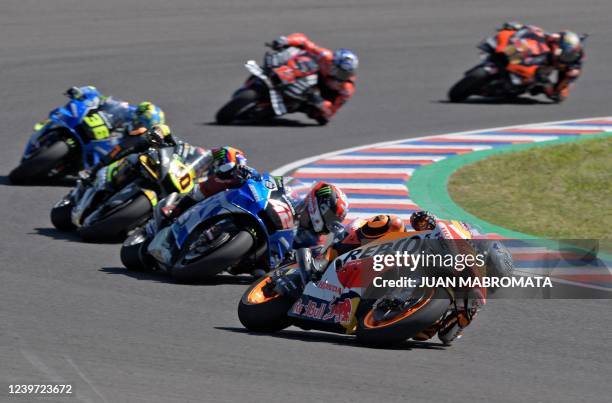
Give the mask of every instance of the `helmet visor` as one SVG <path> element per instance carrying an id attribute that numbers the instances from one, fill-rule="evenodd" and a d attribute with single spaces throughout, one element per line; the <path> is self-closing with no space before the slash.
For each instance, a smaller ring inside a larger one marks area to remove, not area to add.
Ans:
<path id="1" fill-rule="evenodd" d="M 333 70 L 333 75 L 337 80 L 342 81 L 347 81 L 351 79 L 354 73 L 340 68 L 336 66 Z"/>
<path id="2" fill-rule="evenodd" d="M 579 59 L 580 55 L 580 51 L 577 49 L 566 49 L 568 50 L 563 50 L 559 58 L 559 60 L 563 63 L 573 63 L 575 62 Z"/>

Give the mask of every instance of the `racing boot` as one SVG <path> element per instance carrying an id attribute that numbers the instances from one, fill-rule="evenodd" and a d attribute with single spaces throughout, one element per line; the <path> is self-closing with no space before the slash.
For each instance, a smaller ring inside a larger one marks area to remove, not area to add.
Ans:
<path id="1" fill-rule="evenodd" d="M 469 296 L 464 301 L 464 305 L 458 308 L 456 305 L 449 315 L 442 319 L 438 332 L 439 339 L 446 345 L 451 345 L 454 340 L 461 338 L 463 331 L 473 320 L 482 306 L 486 303 L 486 298 L 482 289 L 476 288 L 470 290 Z"/>
<path id="2" fill-rule="evenodd" d="M 462 337 L 464 328 L 468 326 L 471 321 L 465 312 L 455 312 L 445 318 L 442 322 L 438 331 L 438 337 L 444 345 L 448 346 L 452 344 L 454 340 L 458 339 Z"/>

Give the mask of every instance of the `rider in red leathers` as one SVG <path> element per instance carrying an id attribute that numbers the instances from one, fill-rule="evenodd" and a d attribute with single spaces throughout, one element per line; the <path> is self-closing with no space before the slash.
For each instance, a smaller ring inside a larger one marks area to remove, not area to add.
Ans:
<path id="1" fill-rule="evenodd" d="M 355 72 L 358 66 L 358 58 L 352 51 L 345 49 L 332 50 L 319 46 L 302 33 L 294 33 L 287 36 L 281 36 L 271 43 L 272 48 L 279 51 L 289 47 L 295 47 L 303 50 L 317 61 L 319 68 L 319 93 L 314 96 L 311 102 L 314 108 L 307 112 L 309 116 L 323 124 L 327 123 L 348 100 L 355 92 Z"/>

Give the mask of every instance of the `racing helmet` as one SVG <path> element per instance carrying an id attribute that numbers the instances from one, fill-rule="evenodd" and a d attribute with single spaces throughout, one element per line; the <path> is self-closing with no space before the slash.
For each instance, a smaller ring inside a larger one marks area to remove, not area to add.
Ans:
<path id="1" fill-rule="evenodd" d="M 346 217 L 349 207 L 348 200 L 344 193 L 336 186 L 325 182 L 316 182 L 311 188 L 304 200 L 305 206 L 305 211 L 308 217 L 313 230 L 317 233 L 341 233 L 344 229 L 342 223 Z"/>
<path id="2" fill-rule="evenodd" d="M 133 120 L 133 124 L 136 128 L 143 127 L 147 129 L 153 128 L 153 126 L 165 124 L 165 115 L 163 111 L 157 106 L 150 102 L 147 101 L 139 103 L 135 112 Z"/>
<path id="3" fill-rule="evenodd" d="M 436 220 L 434 215 L 425 210 L 421 210 L 415 212 L 411 214 L 410 219 L 410 223 L 413 228 L 417 231 L 422 231 L 431 230 L 435 229 L 436 225 Z"/>
<path id="4" fill-rule="evenodd" d="M 211 171 L 217 173 L 226 174 L 238 167 L 247 165 L 247 161 L 246 154 L 239 149 L 228 146 L 212 149 L 212 160 Z"/>
<path id="5" fill-rule="evenodd" d="M 350 79 L 354 75 L 359 64 L 358 58 L 356 54 L 350 50 L 342 48 L 334 51 L 332 62 L 332 66 L 331 75 L 337 79 L 341 81 L 346 81 Z"/>
<path id="6" fill-rule="evenodd" d="M 377 239 L 388 233 L 395 232 L 405 232 L 405 225 L 400 217 L 393 215 L 378 215 L 368 219 L 358 228 L 357 233 L 358 236 L 361 241 Z"/>
<path id="7" fill-rule="evenodd" d="M 95 86 L 85 86 L 79 87 L 73 86 L 66 91 L 65 95 L 74 100 L 83 100 L 87 98 L 102 98 L 102 95 Z"/>
<path id="8" fill-rule="evenodd" d="M 561 63 L 568 64 L 574 63 L 580 60 L 582 56 L 582 40 L 580 36 L 574 32 L 570 31 L 563 31 L 558 33 L 559 37 L 559 48 L 560 52 L 558 55 L 558 59 Z"/>

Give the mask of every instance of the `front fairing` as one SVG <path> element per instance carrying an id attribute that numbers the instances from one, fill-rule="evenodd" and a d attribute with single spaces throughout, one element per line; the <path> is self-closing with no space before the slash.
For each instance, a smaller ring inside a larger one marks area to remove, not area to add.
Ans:
<path id="1" fill-rule="evenodd" d="M 117 192 L 111 195 L 94 211 L 83 220 L 83 226 L 91 225 L 100 219 L 101 215 L 108 211 L 118 207 L 126 203 L 142 192 L 142 190 L 136 182 L 132 182 Z"/>
<path id="2" fill-rule="evenodd" d="M 82 226 L 83 215 L 86 210 L 90 209 L 93 201 L 97 194 L 101 192 L 106 191 L 107 185 L 106 177 L 108 168 L 104 168 L 97 171 L 96 178 L 90 186 L 83 186 L 82 183 L 79 183 L 73 194 L 75 206 L 73 208 L 71 214 L 71 219 L 74 225 L 78 227 Z"/>
<path id="3" fill-rule="evenodd" d="M 119 142 L 118 136 L 111 136 L 106 139 L 100 140 L 84 141 L 75 129 L 89 112 L 99 107 L 99 98 L 91 96 L 81 100 L 72 100 L 64 106 L 54 109 L 50 112 L 47 120 L 36 125 L 34 131 L 26 145 L 23 155 L 23 159 L 27 159 L 39 149 L 47 141 L 46 134 L 52 129 L 61 127 L 71 133 L 72 137 L 82 149 L 83 165 L 86 169 L 92 167 L 100 161 L 102 156 L 108 154 Z"/>
<path id="4" fill-rule="evenodd" d="M 293 239 L 295 232 L 294 228 L 275 231 L 272 235 L 268 232 L 265 225 L 260 217 L 260 213 L 266 208 L 272 191 L 276 189 L 273 178 L 265 174 L 262 178 L 250 179 L 240 188 L 225 191 L 209 197 L 203 201 L 193 206 L 180 216 L 177 221 L 167 228 L 158 233 L 148 249 L 150 253 L 163 264 L 170 265 L 175 253 L 168 253 L 168 251 L 176 252 L 183 247 L 188 237 L 201 223 L 218 216 L 229 215 L 251 215 L 259 225 L 259 234 L 266 234 L 266 242 L 268 246 L 268 262 L 271 267 L 275 267 L 291 253 Z"/>
<path id="5" fill-rule="evenodd" d="M 295 303 L 289 312 L 289 316 L 301 321 L 314 321 L 325 326 L 329 326 L 327 330 L 347 333 L 353 333 L 355 329 L 357 308 L 368 298 L 366 294 L 373 277 L 382 273 L 373 270 L 373 256 L 379 254 L 392 254 L 399 252 L 417 253 L 420 249 L 423 239 L 427 236 L 427 232 L 412 232 L 410 233 L 391 233 L 377 240 L 347 252 L 330 262 L 322 275 L 318 280 L 307 283 L 300 297 Z"/>

